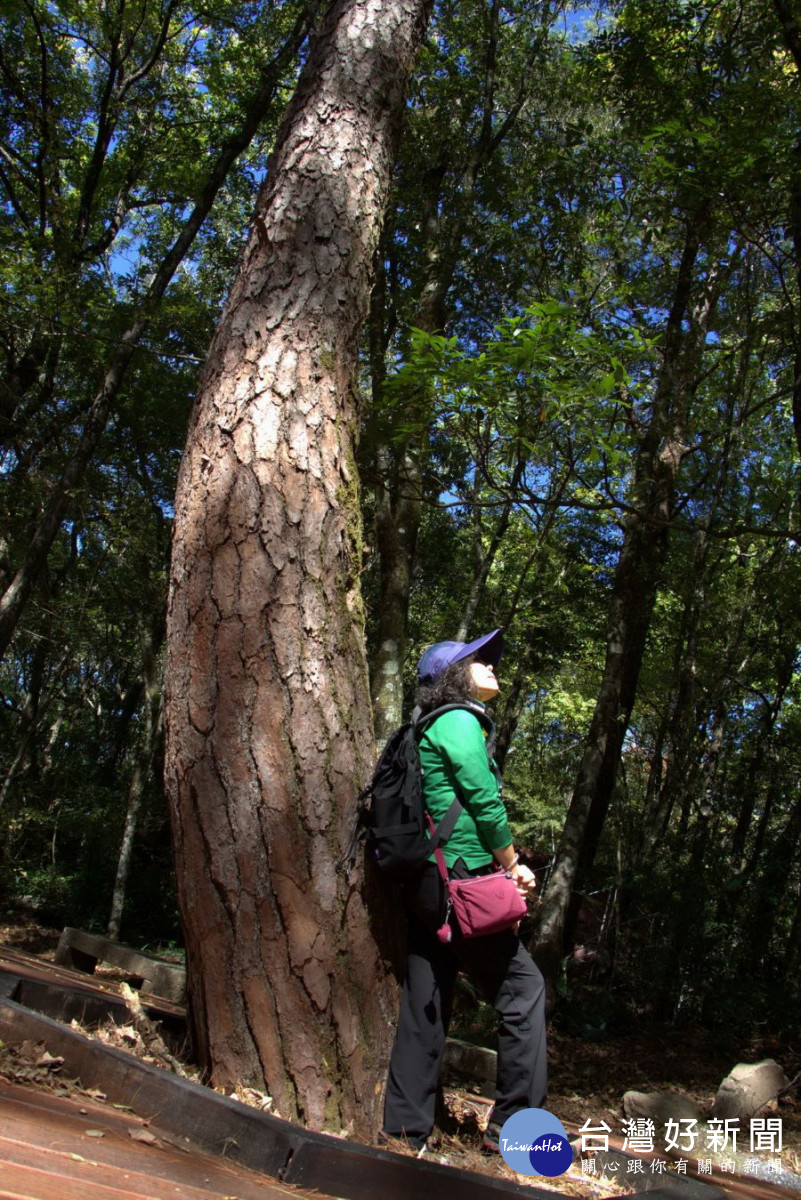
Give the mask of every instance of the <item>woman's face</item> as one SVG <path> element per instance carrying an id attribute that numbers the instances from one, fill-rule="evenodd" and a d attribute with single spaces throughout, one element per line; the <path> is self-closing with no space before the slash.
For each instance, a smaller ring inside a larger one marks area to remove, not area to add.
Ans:
<path id="1" fill-rule="evenodd" d="M 480 701 L 485 702 L 492 699 L 497 695 L 499 688 L 492 666 L 474 660 L 470 669 L 474 691 Z"/>

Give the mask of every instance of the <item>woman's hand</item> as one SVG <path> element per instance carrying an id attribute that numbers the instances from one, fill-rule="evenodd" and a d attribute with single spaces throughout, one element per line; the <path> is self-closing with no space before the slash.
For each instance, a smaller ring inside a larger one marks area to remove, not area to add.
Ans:
<path id="1" fill-rule="evenodd" d="M 494 850 L 493 854 L 500 867 L 509 874 L 516 884 L 519 894 L 525 899 L 533 898 L 537 886 L 537 882 L 534 874 L 528 867 L 519 863 L 518 856 L 515 852 L 513 844 L 511 842 L 508 846 Z"/>
<path id="2" fill-rule="evenodd" d="M 535 875 L 529 868 L 522 864 L 516 863 L 511 869 L 511 875 L 516 885 L 519 894 L 525 899 L 532 898 L 536 889 L 537 883 Z"/>

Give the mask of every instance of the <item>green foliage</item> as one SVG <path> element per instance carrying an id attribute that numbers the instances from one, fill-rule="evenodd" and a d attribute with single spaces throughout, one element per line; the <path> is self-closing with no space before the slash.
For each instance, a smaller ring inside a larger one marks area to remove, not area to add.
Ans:
<path id="1" fill-rule="evenodd" d="M 269 109 L 266 90 L 260 130 L 226 176 L 199 237 L 172 261 L 168 258 L 228 139 L 240 136 L 248 107 L 270 71 L 276 100 L 284 101 L 296 75 L 297 23 L 313 9 L 298 3 L 252 6 L 221 0 L 197 9 L 181 0 L 145 0 L 137 6 L 89 6 L 68 1 L 11 0 L 0 17 L 0 522 L 0 591 L 4 590 L 27 553 L 36 523 L 61 482 L 124 335 L 145 314 L 149 323 L 87 470 L 69 490 L 65 515 L 31 601 L 0 669 L 0 870 L 4 887 L 39 899 L 54 914 L 103 926 L 108 912 L 130 781 L 141 745 L 145 706 L 143 644 L 156 654 L 162 637 L 171 510 L 177 470 L 198 371 L 237 261 L 283 103 Z M 168 831 L 157 761 L 146 785 L 127 913 L 128 928 L 175 936 L 177 915 L 171 897 Z"/>
<path id="2" fill-rule="evenodd" d="M 460 289 L 452 325 L 446 332 L 419 327 L 412 314 L 397 338 L 400 365 L 381 390 L 396 439 L 426 437 L 432 454 L 426 484 L 439 509 L 425 520 L 417 584 L 411 598 L 414 653 L 434 637 L 453 636 L 478 568 L 509 505 L 516 515 L 503 534 L 472 629 L 507 624 L 512 652 L 504 664 L 504 682 L 528 664 L 513 749 L 506 762 L 507 793 L 517 832 L 528 845 L 548 853 L 558 837 L 598 687 L 605 597 L 620 546 L 620 525 L 632 504 L 634 451 L 649 428 L 657 388 L 662 386 L 663 336 L 688 228 L 702 244 L 695 263 L 685 331 L 696 348 L 681 368 L 692 375 L 686 405 L 679 414 L 684 440 L 681 481 L 670 515 L 670 553 L 661 580 L 636 705 L 594 875 L 584 885 L 614 895 L 613 920 L 594 932 L 603 945 L 594 972 L 607 988 L 611 973 L 626 1010 L 702 1018 L 725 1028 L 737 999 L 749 1004 L 741 1017 L 796 1023 L 793 963 L 797 962 L 799 835 L 792 785 L 796 775 L 792 709 L 799 634 L 793 609 L 796 577 L 797 474 L 790 412 L 784 390 L 791 378 L 797 265 L 785 231 L 796 154 L 798 83 L 769 9 L 744 13 L 740 5 L 621 4 L 599 34 L 541 64 L 543 79 L 556 80 L 553 109 L 545 103 L 518 127 L 530 138 L 512 141 L 498 177 L 509 183 L 517 164 L 554 167 L 517 177 L 503 198 L 481 191 L 470 214 L 489 253 L 464 259 L 473 286 Z M 530 267 L 535 247 L 547 245 L 547 292 L 544 271 L 531 272 L 537 286 L 527 288 L 505 255 Z M 743 974 L 766 971 L 777 989 L 734 985 Z M 792 989 L 788 1005 L 777 1005 L 778 984 Z M 449 203 L 440 198 L 440 228 Z"/>
<path id="3" fill-rule="evenodd" d="M 797 492 L 791 389 L 798 332 L 798 261 L 788 230 L 797 159 L 800 82 L 769 6 L 653 0 L 601 6 L 598 25 L 560 27 L 549 5 L 439 3 L 413 82 L 382 250 L 369 349 L 375 407 L 365 415 L 364 477 L 376 483 L 375 445 L 416 454 L 423 514 L 412 578 L 406 689 L 410 701 L 418 653 L 470 617 L 470 632 L 503 624 L 508 638 L 498 715 L 515 728 L 505 766 L 506 795 L 519 841 L 546 858 L 558 841 L 595 704 L 605 651 L 605 618 L 624 527 L 638 500 L 637 451 L 653 431 L 662 450 L 680 434 L 681 474 L 667 520 L 669 543 L 616 788 L 587 892 L 598 893 L 586 916 L 593 967 L 567 960 L 563 982 L 573 1021 L 597 1031 L 631 1014 L 701 1019 L 721 1028 L 763 1020 L 797 1032 L 800 854 Z M 112 358 L 268 63 L 282 52 L 303 6 L 145 2 L 136 9 L 11 0 L 0 19 L 0 276 L 0 583 L 12 577 Z M 33 897 L 56 917 L 104 926 L 126 804 L 144 726 L 143 637 L 161 638 L 173 487 L 196 378 L 236 263 L 296 60 L 288 53 L 276 84 L 276 104 L 228 177 L 208 221 L 165 290 L 87 473 L 76 487 L 42 580 L 0 670 L 0 878 L 8 891 Z M 145 791 L 124 936 L 174 935 L 167 832 L 157 754 Z M 700 246 L 690 270 L 676 428 L 654 429 L 655 397 L 665 385 L 666 327 L 689 234 Z M 380 585 L 374 546 L 364 575 L 368 630 L 376 631 Z"/>
<path id="4" fill-rule="evenodd" d="M 422 410 L 425 420 L 471 443 L 488 419 L 502 461 L 509 467 L 521 456 L 535 463 L 548 448 L 570 443 L 572 456 L 580 455 L 592 470 L 602 464 L 607 478 L 625 476 L 632 450 L 626 424 L 632 382 L 627 366 L 654 352 L 651 343 L 635 333 L 611 341 L 588 327 L 568 304 L 552 300 L 529 306 L 521 315 L 504 319 L 476 354 L 461 347 L 456 339 L 412 329 L 410 351 L 401 369 L 388 380 L 385 391 L 389 403 L 403 407 L 403 417 L 394 424 L 397 436 L 407 436 L 415 429 L 408 424 L 410 396 L 432 396 L 429 411 Z M 583 499 L 600 501 L 600 496 L 585 488 Z"/>

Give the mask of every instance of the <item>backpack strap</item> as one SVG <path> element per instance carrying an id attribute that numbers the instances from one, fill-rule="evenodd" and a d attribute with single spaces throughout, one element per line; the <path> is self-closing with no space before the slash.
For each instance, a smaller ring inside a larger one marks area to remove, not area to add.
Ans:
<path id="1" fill-rule="evenodd" d="M 415 731 L 415 736 L 421 737 L 425 727 L 447 711 L 462 710 L 472 713 L 482 726 L 485 735 L 488 760 L 493 761 L 496 743 L 496 731 L 494 723 L 482 705 L 467 701 L 450 703 L 422 713 L 419 707 L 415 708 L 410 719 Z"/>
<path id="2" fill-rule="evenodd" d="M 481 705 L 468 702 L 450 703 L 431 710 L 423 714 L 418 706 L 414 709 L 411 719 L 415 737 L 418 743 L 426 727 L 447 711 L 462 710 L 469 711 L 477 718 L 484 729 L 487 740 L 487 750 L 488 760 L 492 762 L 495 744 L 495 729 L 494 724 Z M 429 844 L 435 854 L 441 874 L 444 861 L 440 847 L 447 842 L 463 809 L 460 799 L 456 795 L 447 812 L 436 827 L 429 813 L 425 811 L 430 833 Z"/>

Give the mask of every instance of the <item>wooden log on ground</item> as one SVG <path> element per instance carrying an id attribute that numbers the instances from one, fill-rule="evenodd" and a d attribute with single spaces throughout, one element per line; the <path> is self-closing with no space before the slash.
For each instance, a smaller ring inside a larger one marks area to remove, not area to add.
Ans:
<path id="1" fill-rule="evenodd" d="M 111 1021 L 118 1025 L 128 1025 L 132 1019 L 131 1009 L 119 995 L 87 987 L 71 986 L 63 981 L 50 982 L 45 979 L 30 978 L 9 970 L 0 961 L 0 997 L 10 999 L 35 1012 L 65 1023 L 73 1020 L 89 1030 Z M 188 1039 L 184 1014 L 166 1012 L 143 1001 L 142 1008 L 147 1017 L 156 1024 L 169 1049 L 173 1052 L 182 1052 Z"/>
<path id="2" fill-rule="evenodd" d="M 497 1072 L 497 1053 L 493 1050 L 452 1038 L 447 1038 L 443 1062 L 443 1068 L 460 1079 L 480 1082 L 486 1085 L 490 1093 L 495 1084 Z"/>
<path id="3" fill-rule="evenodd" d="M 55 963 L 93 974 L 98 961 L 117 967 L 127 975 L 131 984 L 155 995 L 164 997 L 180 1004 L 184 999 L 186 978 L 185 969 L 179 965 L 148 955 L 104 937 L 71 927 L 63 929 L 55 955 Z"/>

